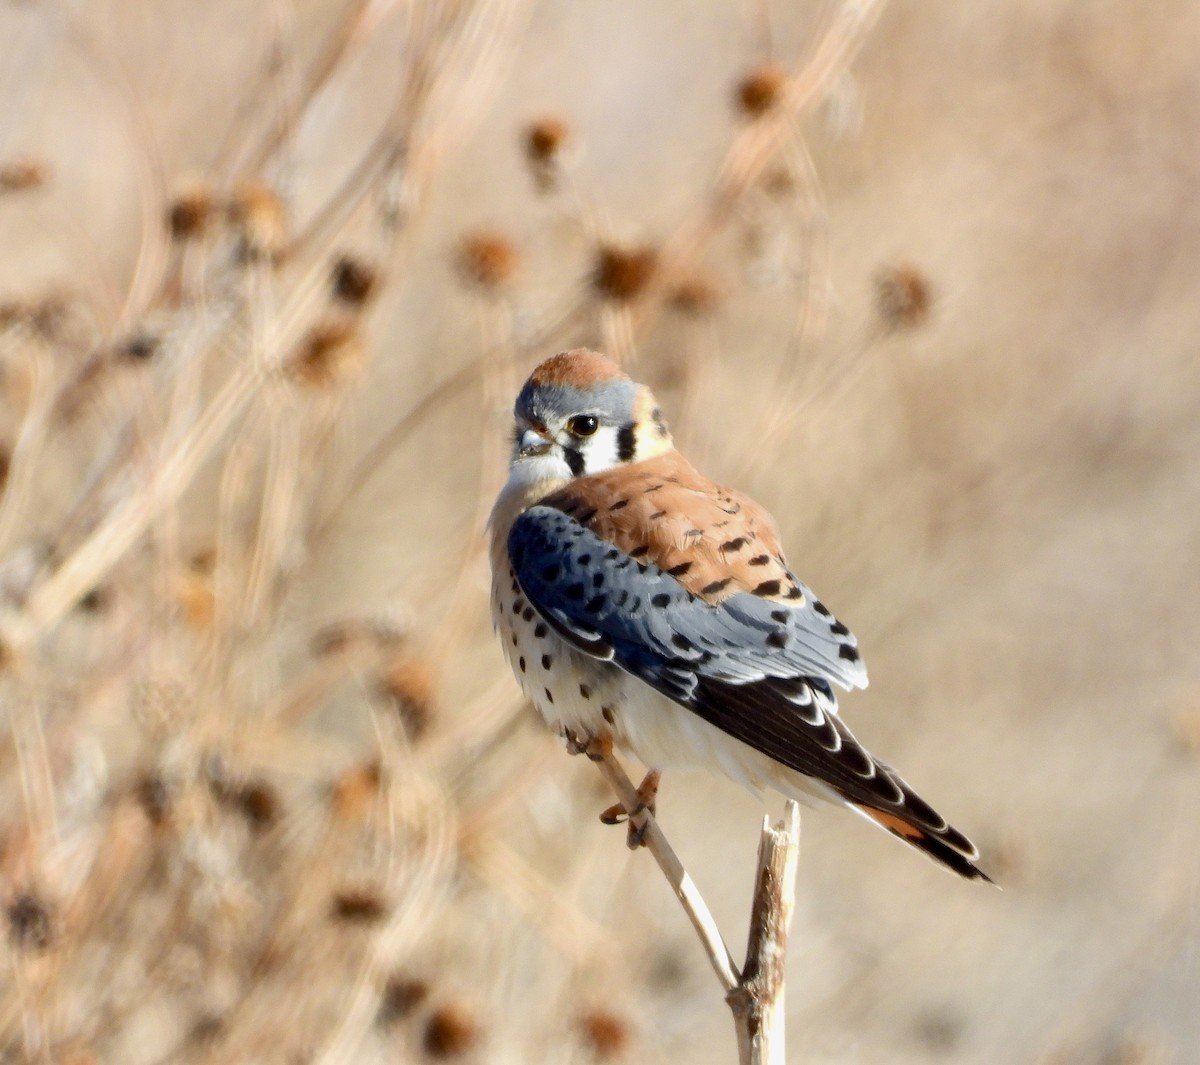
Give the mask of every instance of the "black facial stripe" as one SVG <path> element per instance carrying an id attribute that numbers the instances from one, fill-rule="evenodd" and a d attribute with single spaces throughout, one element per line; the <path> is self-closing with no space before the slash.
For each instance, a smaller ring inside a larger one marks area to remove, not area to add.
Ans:
<path id="1" fill-rule="evenodd" d="M 577 477 L 583 475 L 585 468 L 585 460 L 582 451 L 568 447 L 564 447 L 563 451 L 565 460 L 573 476 Z"/>
<path id="2" fill-rule="evenodd" d="M 636 451 L 636 425 L 632 423 L 627 423 L 620 428 L 617 439 L 618 459 L 623 462 L 631 461 Z"/>

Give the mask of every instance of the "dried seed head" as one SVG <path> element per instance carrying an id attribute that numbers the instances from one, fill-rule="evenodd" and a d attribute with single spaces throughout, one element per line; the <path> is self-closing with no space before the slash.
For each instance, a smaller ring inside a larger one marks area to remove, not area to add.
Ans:
<path id="1" fill-rule="evenodd" d="M 464 236 L 458 246 L 457 267 L 461 277 L 469 285 L 486 290 L 498 289 L 510 281 L 519 264 L 519 255 L 511 240 L 503 233 L 492 231 L 481 231 Z"/>
<path id="2" fill-rule="evenodd" d="M 13 160 L 0 166 L 0 193 L 26 191 L 38 188 L 47 183 L 51 176 L 51 168 L 47 162 L 30 158 Z"/>
<path id="3" fill-rule="evenodd" d="M 459 1056 L 471 1049 L 480 1041 L 481 1029 L 473 1013 L 463 1003 L 446 1003 L 431 1013 L 426 1023 L 422 1041 L 425 1052 L 432 1058 L 440 1060 Z"/>
<path id="4" fill-rule="evenodd" d="M 196 629 L 204 629 L 210 626 L 214 620 L 216 601 L 211 573 L 193 565 L 181 571 L 176 577 L 173 583 L 173 590 L 176 603 L 186 623 Z"/>
<path id="5" fill-rule="evenodd" d="M 171 802 L 170 790 L 160 775 L 156 773 L 148 773 L 138 778 L 133 787 L 134 798 L 150 823 L 155 826 L 161 826 L 170 814 Z"/>
<path id="6" fill-rule="evenodd" d="M 379 280 L 378 268 L 365 260 L 349 254 L 345 254 L 336 259 L 330 276 L 334 298 L 352 307 L 359 307 L 367 303 L 375 293 Z"/>
<path id="7" fill-rule="evenodd" d="M 786 72 L 777 65 L 766 62 L 747 73 L 738 84 L 736 90 L 736 102 L 741 111 L 748 117 L 757 118 L 767 113 L 775 105 L 786 82 Z"/>
<path id="8" fill-rule="evenodd" d="M 570 131 L 565 122 L 555 116 L 544 116 L 532 122 L 526 129 L 524 136 L 524 153 L 537 187 L 544 192 L 552 191 L 556 187 L 561 171 L 563 150 L 569 139 Z"/>
<path id="9" fill-rule="evenodd" d="M 117 346 L 116 351 L 117 358 L 140 362 L 149 360 L 157 353 L 161 345 L 161 338 L 153 333 L 143 331 L 139 331 L 122 340 Z"/>
<path id="10" fill-rule="evenodd" d="M 577 1025 L 581 1038 L 593 1053 L 596 1059 L 602 1061 L 610 1061 L 620 1056 L 626 1049 L 630 1041 L 630 1029 L 625 1020 L 604 1009 L 592 1009 L 577 1017 Z"/>
<path id="11" fill-rule="evenodd" d="M 267 830 L 280 819 L 282 804 L 277 790 L 267 782 L 260 780 L 254 780 L 247 783 L 238 789 L 234 798 L 234 805 L 254 832 L 261 832 Z"/>
<path id="12" fill-rule="evenodd" d="M 387 981 L 382 993 L 377 1018 L 379 1024 L 386 1026 L 401 1022 L 410 1016 L 428 997 L 430 989 L 426 981 L 394 973 Z"/>
<path id="13" fill-rule="evenodd" d="M 205 186 L 197 185 L 180 192 L 168 207 L 167 222 L 172 238 L 180 242 L 198 239 L 204 236 L 214 215 L 214 201 L 211 191 Z"/>
<path id="14" fill-rule="evenodd" d="M 53 928 L 51 914 L 47 905 L 31 891 L 19 893 L 8 905 L 6 910 L 10 940 L 16 949 L 31 951 L 42 951 L 49 947 L 53 938 Z"/>
<path id="15" fill-rule="evenodd" d="M 701 318 L 712 314 L 719 304 L 722 295 L 715 283 L 705 277 L 697 275 L 680 281 L 669 294 L 669 303 L 672 308 L 686 317 Z"/>
<path id="16" fill-rule="evenodd" d="M 925 323 L 929 316 L 932 300 L 930 287 L 923 273 L 911 263 L 880 269 L 875 278 L 876 299 L 878 312 L 889 329 L 903 329 L 914 328 Z"/>
<path id="17" fill-rule="evenodd" d="M 351 887 L 337 890 L 332 895 L 330 905 L 330 915 L 333 919 L 350 924 L 366 925 L 376 923 L 386 915 L 389 909 L 387 902 L 376 890 L 362 887 Z"/>
<path id="18" fill-rule="evenodd" d="M 378 761 L 372 760 L 352 767 L 342 774 L 331 786 L 329 796 L 331 813 L 335 818 L 345 821 L 361 819 L 374 807 L 382 781 L 382 768 Z"/>
<path id="19" fill-rule="evenodd" d="M 437 713 L 437 679 L 433 670 L 424 660 L 410 655 L 399 657 L 388 666 L 380 679 L 379 686 L 380 695 L 392 703 L 410 740 L 416 742 L 427 733 Z"/>
<path id="20" fill-rule="evenodd" d="M 264 261 L 276 263 L 282 260 L 286 248 L 287 234 L 287 213 L 282 200 L 273 189 L 261 182 L 245 182 L 236 189 L 226 208 L 227 217 L 238 238 L 239 257 L 244 261 Z"/>
<path id="21" fill-rule="evenodd" d="M 614 244 L 601 244 L 596 251 L 591 276 L 592 286 L 602 298 L 618 302 L 626 302 L 632 300 L 642 293 L 654 276 L 658 263 L 658 252 L 652 247 L 623 248 Z"/>
<path id="22" fill-rule="evenodd" d="M 349 319 L 331 316 L 320 321 L 311 328 L 287 363 L 287 369 L 294 378 L 311 388 L 328 388 L 342 384 L 355 377 L 363 364 L 365 349 L 355 323 Z"/>

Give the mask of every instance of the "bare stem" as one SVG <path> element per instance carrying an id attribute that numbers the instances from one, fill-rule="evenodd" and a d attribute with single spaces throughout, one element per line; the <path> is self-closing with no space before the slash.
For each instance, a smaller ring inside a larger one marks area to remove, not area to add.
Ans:
<path id="1" fill-rule="evenodd" d="M 613 788 L 644 843 L 662 869 L 696 931 L 720 981 L 733 1015 L 737 1034 L 740 1065 L 785 1065 L 784 987 L 785 964 L 789 930 L 795 902 L 795 884 L 799 855 L 800 818 L 798 805 L 789 799 L 782 820 L 774 825 L 765 818 L 759 847 L 745 966 L 740 974 L 707 906 L 694 883 L 666 839 L 651 811 L 643 805 L 636 787 L 613 755 L 611 741 L 594 741 L 584 748 Z"/>
<path id="2" fill-rule="evenodd" d="M 744 1065 L 785 1065 L 784 986 L 785 964 L 789 930 L 795 902 L 795 882 L 799 853 L 799 806 L 789 799 L 782 820 L 773 826 L 765 817 L 758 855 L 755 892 L 752 906 L 746 960 L 739 986 L 726 995 L 738 1030 L 739 1061 Z"/>

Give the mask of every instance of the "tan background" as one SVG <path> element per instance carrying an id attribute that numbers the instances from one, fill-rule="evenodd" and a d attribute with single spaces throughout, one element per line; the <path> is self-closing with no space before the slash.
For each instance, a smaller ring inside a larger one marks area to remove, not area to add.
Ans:
<path id="1" fill-rule="evenodd" d="M 240 838 L 229 859 L 259 901 L 273 877 L 325 875 L 329 852 L 301 843 L 327 778 L 377 748 L 371 683 L 353 670 L 270 744 L 238 743 L 302 667 L 308 635 L 327 622 L 388 610 L 411 619 L 438 683 L 433 737 L 403 752 L 390 787 L 401 803 L 410 771 L 443 796 L 447 839 L 423 896 L 405 879 L 411 824 L 378 837 L 400 857 L 391 919 L 373 941 L 304 927 L 311 956 L 254 1011 L 201 1040 L 177 1042 L 198 1014 L 218 1016 L 260 979 L 237 959 L 193 944 L 190 976 L 154 981 L 153 1005 L 90 1021 L 87 956 L 129 950 L 137 931 L 96 932 L 67 917 L 53 956 L 9 965 L 5 1056 L 90 1054 L 95 1061 L 421 1059 L 423 1013 L 388 1029 L 289 1019 L 289 984 L 328 955 L 327 1016 L 345 1019 L 355 986 L 374 994 L 389 970 L 415 971 L 477 1019 L 478 1038 L 463 1054 L 477 1061 L 590 1060 L 570 1017 L 597 1000 L 629 1027 L 629 1061 L 730 1062 L 734 1039 L 716 983 L 657 871 L 593 819 L 605 801 L 589 775 L 521 716 L 482 769 L 465 755 L 476 712 L 515 698 L 486 629 L 486 573 L 471 536 L 504 462 L 504 394 L 539 357 L 577 342 L 601 346 L 635 327 L 636 372 L 654 384 L 688 455 L 767 504 L 782 523 L 792 565 L 859 635 L 873 685 L 842 704 L 856 732 L 979 842 L 1003 893 L 956 881 L 857 820 L 830 810 L 806 815 L 789 990 L 789 1061 L 1121 1064 L 1200 1061 L 1200 665 L 1200 462 L 1200 252 L 1200 9 L 1191 3 L 862 3 L 861 51 L 828 72 L 703 252 L 683 265 L 718 286 L 716 310 L 697 322 L 647 299 L 602 311 L 586 288 L 597 239 L 667 248 L 709 202 L 719 163 L 744 128 L 732 89 L 767 54 L 803 79 L 815 47 L 852 9 L 829 4 L 587 2 L 484 5 L 424 107 L 399 199 L 413 213 L 390 244 L 376 210 L 386 179 L 319 245 L 243 284 L 217 237 L 176 303 L 128 297 L 137 268 L 167 272 L 166 203 L 191 180 L 221 196 L 238 178 L 259 177 L 279 190 L 294 234 L 330 200 L 385 118 L 425 16 L 469 7 L 386 4 L 260 169 L 219 150 L 230 129 L 250 144 L 284 107 L 345 14 L 333 5 L 8 5 L 0 13 L 0 161 L 39 159 L 49 171 L 43 187 L 0 194 L 0 303 L 25 306 L 56 292 L 69 304 L 71 342 L 34 342 L 20 322 L 2 333 L 10 452 L 35 407 L 42 356 L 54 391 L 90 356 L 144 327 L 167 337 L 145 382 L 122 363 L 84 424 L 40 434 L 14 471 L 30 471 L 4 543 L 10 574 L 28 545 L 56 539 L 94 457 L 130 417 L 146 439 L 103 506 L 134 490 L 166 443 L 156 419 L 193 352 L 223 336 L 196 395 L 207 398 L 239 359 L 278 356 L 320 311 L 322 264 L 345 246 L 380 260 L 386 281 L 363 323 L 366 365 L 321 412 L 303 414 L 297 495 L 314 502 L 289 526 L 274 608 L 244 632 L 226 618 L 237 647 L 210 687 L 204 635 L 166 639 L 162 626 L 181 625 L 170 570 L 210 536 L 226 443 L 154 527 L 171 550 L 139 546 L 115 566 L 113 615 L 36 644 L 32 670 L 5 698 L 48 715 L 50 788 L 67 805 L 80 747 L 102 763 L 72 847 L 34 832 L 27 853 L 11 842 L 35 821 L 11 749 L 5 755 L 6 906 L 32 877 L 69 916 L 100 828 L 143 765 L 195 761 L 215 745 L 291 801 L 270 839 L 293 857 L 262 857 Z M 660 817 L 734 943 L 743 937 L 760 804 L 731 783 L 667 775 Z M 374 442 L 436 385 L 490 349 L 488 374 L 472 374 L 384 456 L 318 541 L 311 526 Z M 127 693 L 161 667 L 195 688 L 189 707 L 232 692 L 196 740 L 189 724 L 144 738 Z M 521 262 L 499 296 L 465 289 L 455 269 L 457 242 L 480 228 L 505 233 Z M 572 129 L 564 179 L 554 195 L 538 195 L 521 155 L 521 129 L 542 113 L 561 115 Z M 932 293 L 927 318 L 889 329 L 878 309 L 877 278 L 911 263 Z M 282 323 L 256 346 L 221 316 Z M 485 824 L 502 857 L 469 829 L 502 794 L 506 807 Z M 257 911 L 236 945 L 284 919 Z M 257 80 L 274 39 L 280 61 L 265 90 Z M 272 393 L 259 420 L 299 410 Z M 229 521 L 251 541 L 259 528 L 235 507 Z M 71 691 L 46 711 L 51 680 Z M 332 444 L 304 450 L 332 424 Z"/>

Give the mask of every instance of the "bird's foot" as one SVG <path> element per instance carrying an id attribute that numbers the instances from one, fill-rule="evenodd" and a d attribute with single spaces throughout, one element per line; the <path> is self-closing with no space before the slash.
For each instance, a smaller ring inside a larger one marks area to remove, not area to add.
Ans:
<path id="1" fill-rule="evenodd" d="M 627 845 L 632 851 L 644 845 L 646 829 L 649 824 L 649 818 L 645 819 L 639 827 L 633 819 L 643 812 L 648 812 L 652 817 L 656 810 L 656 798 L 661 776 L 658 770 L 650 770 L 637 789 L 638 803 L 632 811 L 627 811 L 623 804 L 618 803 L 600 813 L 600 820 L 605 824 L 613 825 L 626 822 L 628 827 Z"/>
<path id="2" fill-rule="evenodd" d="M 563 727 L 562 734 L 569 754 L 574 755 L 584 754 L 591 760 L 595 762 L 601 761 L 612 755 L 613 745 L 612 737 L 608 735 L 592 736 Z"/>

